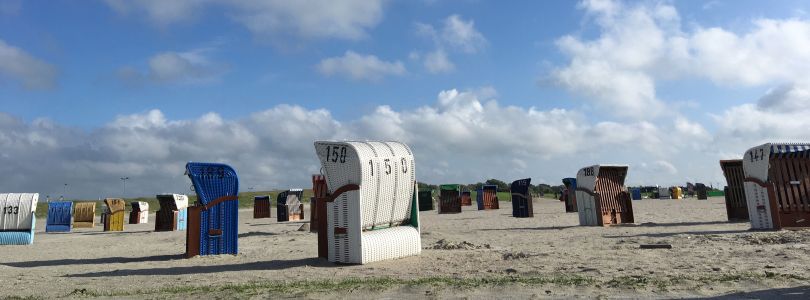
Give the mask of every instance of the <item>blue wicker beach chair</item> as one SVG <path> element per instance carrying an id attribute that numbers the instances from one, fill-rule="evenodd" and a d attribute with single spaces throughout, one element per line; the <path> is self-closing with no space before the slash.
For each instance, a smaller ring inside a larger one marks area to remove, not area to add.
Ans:
<path id="1" fill-rule="evenodd" d="M 193 186 L 198 197 L 197 203 L 189 208 L 188 215 L 187 248 L 186 256 L 205 255 L 234 254 L 238 253 L 237 241 L 238 237 L 238 177 L 236 171 L 228 165 L 215 163 L 188 162 L 186 166 L 186 172 L 192 182 Z"/>
<path id="2" fill-rule="evenodd" d="M 56 201 L 48 203 L 48 210 L 46 226 L 46 232 L 71 232 L 71 221 L 73 207 L 73 203 L 68 201 Z"/>

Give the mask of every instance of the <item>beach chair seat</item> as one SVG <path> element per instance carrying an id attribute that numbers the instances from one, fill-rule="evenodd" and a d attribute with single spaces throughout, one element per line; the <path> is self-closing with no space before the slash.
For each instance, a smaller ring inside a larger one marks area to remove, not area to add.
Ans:
<path id="1" fill-rule="evenodd" d="M 71 232 L 73 203 L 69 201 L 53 201 L 48 203 L 48 212 L 46 226 L 46 232 Z"/>
<path id="2" fill-rule="evenodd" d="M 126 204 L 124 200 L 119 198 L 106 198 L 104 201 L 105 207 L 101 217 L 102 222 L 104 231 L 124 231 L 124 220 L 125 210 Z"/>
<path id="3" fill-rule="evenodd" d="M 414 157 L 407 145 L 397 142 L 339 142 L 317 141 L 314 146 L 327 182 L 328 196 L 316 201 L 325 208 L 326 214 L 318 217 L 327 219 L 325 229 L 327 243 L 318 247 L 326 247 L 328 260 L 332 262 L 362 264 L 414 255 L 421 253 L 421 247 Z"/>
<path id="4" fill-rule="evenodd" d="M 744 175 L 744 186 L 751 228 L 757 230 L 777 230 L 785 228 L 803 228 L 810 227 L 810 171 L 810 143 L 767 143 L 752 148 L 745 152 L 742 160 Z"/>
<path id="5" fill-rule="evenodd" d="M 512 213 L 513 217 L 522 218 L 526 218 L 533 217 L 533 200 L 529 189 L 531 185 L 531 178 L 527 178 L 514 181 L 510 186 L 510 191 L 512 203 Z"/>
<path id="6" fill-rule="evenodd" d="M 35 213 L 39 195 L 38 193 L 4 193 L 0 195 L 0 245 L 26 245 L 33 244 L 36 220 Z"/>
<path id="7" fill-rule="evenodd" d="M 186 166 L 186 173 L 191 181 L 198 198 L 194 206 L 188 207 L 186 257 L 192 257 L 198 255 L 238 254 L 238 177 L 236 171 L 228 165 L 215 163 L 188 162 Z"/>
<path id="8" fill-rule="evenodd" d="M 440 214 L 461 213 L 462 211 L 461 207 L 460 190 L 460 186 L 457 184 L 447 184 L 443 185 L 440 185 L 439 192 L 440 190 L 439 199 L 439 209 L 438 213 Z"/>
<path id="9" fill-rule="evenodd" d="M 155 196 L 161 208 L 156 212 L 155 227 L 155 231 L 179 231 L 186 230 L 188 212 L 189 200 L 187 195 L 179 194 L 160 194 Z"/>
<path id="10" fill-rule="evenodd" d="M 142 201 L 135 201 L 130 203 L 131 207 L 129 218 L 129 224 L 147 224 L 148 222 L 149 210 L 149 206 L 148 202 Z"/>
<path id="11" fill-rule="evenodd" d="M 254 219 L 265 218 L 271 218 L 271 212 L 270 195 L 263 195 L 261 196 L 254 196 L 254 204 L 253 217 Z"/>
<path id="12" fill-rule="evenodd" d="M 580 224 L 584 226 L 604 226 L 616 224 L 633 223 L 634 219 L 631 198 L 624 183 L 629 167 L 625 165 L 595 165 L 580 169 L 577 175 L 577 188 L 576 193 Z"/>
<path id="13" fill-rule="evenodd" d="M 94 226 L 96 202 L 75 202 L 73 206 L 74 206 L 73 219 L 73 228 L 93 228 Z"/>

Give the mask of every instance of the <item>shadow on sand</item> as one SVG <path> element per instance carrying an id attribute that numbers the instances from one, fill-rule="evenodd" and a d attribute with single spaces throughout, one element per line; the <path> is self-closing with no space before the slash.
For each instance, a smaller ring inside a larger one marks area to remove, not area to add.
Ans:
<path id="1" fill-rule="evenodd" d="M 46 267 L 55 266 L 74 265 L 97 264 L 125 263 L 140 262 L 154 262 L 167 261 L 184 258 L 183 254 L 177 254 L 173 255 L 161 255 L 142 257 L 110 257 L 102 258 L 80 259 L 60 259 L 56 260 L 34 261 L 22 262 L 0 263 L 0 264 L 13 267 L 23 268 Z"/>
<path id="2" fill-rule="evenodd" d="M 337 267 L 342 266 L 331 263 L 324 259 L 314 258 L 303 258 L 305 259 L 287 260 L 278 260 L 263 262 L 254 262 L 239 264 L 224 265 L 194 266 L 159 268 L 135 269 L 121 269 L 112 271 L 83 273 L 79 274 L 68 274 L 63 277 L 84 278 L 118 276 L 139 276 L 172 275 L 205 274 L 235 271 L 281 270 L 285 269 L 305 266 L 326 268 L 331 267 Z"/>
<path id="3" fill-rule="evenodd" d="M 800 286 L 802 287 L 786 288 L 779 288 L 748 292 L 742 292 L 707 298 L 694 298 L 697 299 L 729 300 L 734 299 L 810 299 L 810 286 Z"/>

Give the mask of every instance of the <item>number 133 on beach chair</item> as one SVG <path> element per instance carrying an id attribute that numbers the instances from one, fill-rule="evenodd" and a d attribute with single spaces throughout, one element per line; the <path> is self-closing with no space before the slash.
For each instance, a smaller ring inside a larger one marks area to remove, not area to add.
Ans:
<path id="1" fill-rule="evenodd" d="M 326 179 L 328 196 L 317 200 L 325 209 L 325 215 L 319 215 L 320 222 L 326 221 L 325 232 L 318 235 L 326 234 L 325 245 L 328 259 L 332 262 L 360 264 L 415 255 L 420 254 L 421 248 L 418 208 L 416 192 L 415 164 L 413 155 L 408 146 L 398 142 L 335 142 L 318 141 L 314 144 Z M 319 240 L 319 244 L 325 241 Z"/>

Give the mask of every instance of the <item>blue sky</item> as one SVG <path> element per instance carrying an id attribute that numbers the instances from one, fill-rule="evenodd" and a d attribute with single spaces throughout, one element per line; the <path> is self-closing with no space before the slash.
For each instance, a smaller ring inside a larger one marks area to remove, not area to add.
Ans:
<path id="1" fill-rule="evenodd" d="M 716 159 L 727 158 L 765 140 L 803 139 L 802 122 L 786 125 L 779 123 L 808 109 L 810 58 L 801 47 L 810 43 L 809 5 L 803 1 L 779 1 L 765 5 L 760 1 L 440 1 L 246 1 L 232 0 L 167 1 L 28 1 L 0 0 L 0 99 L 5 168 L 26 178 L 0 184 L 3 189 L 31 189 L 53 194 L 62 183 L 75 176 L 75 197 L 101 196 L 118 191 L 117 177 L 133 176 L 133 194 L 186 189 L 183 177 L 175 174 L 187 160 L 221 160 L 240 166 L 249 186 L 276 188 L 307 185 L 309 174 L 318 170 L 311 143 L 316 139 L 397 139 L 412 144 L 427 182 L 472 182 L 494 177 L 505 179 L 533 176 L 537 182 L 555 183 L 583 166 L 606 161 L 631 164 L 631 183 L 667 185 L 692 181 L 723 182 Z M 205 151 L 222 143 L 241 145 L 233 150 Z M 153 174 L 166 164 L 172 180 Z M 49 161 L 48 172 L 36 162 Z"/>

